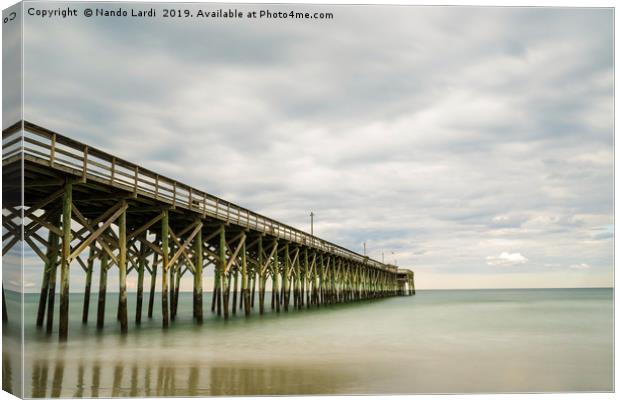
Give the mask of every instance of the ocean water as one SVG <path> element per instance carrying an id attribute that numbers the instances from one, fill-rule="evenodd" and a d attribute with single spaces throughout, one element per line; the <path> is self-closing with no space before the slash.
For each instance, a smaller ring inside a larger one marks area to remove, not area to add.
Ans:
<path id="1" fill-rule="evenodd" d="M 613 289 L 522 289 L 518 290 L 454 290 L 418 291 L 417 296 L 392 298 L 260 316 L 256 312 L 248 319 L 241 313 L 225 322 L 210 313 L 210 293 L 205 294 L 205 322 L 200 327 L 192 322 L 191 293 L 182 293 L 177 318 L 168 330 L 162 331 L 158 301 L 154 320 L 145 319 L 140 327 L 134 326 L 135 296 L 129 295 L 130 327 L 128 335 L 121 336 L 115 319 L 117 294 L 108 294 L 106 326 L 102 333 L 95 330 L 96 296 L 91 299 L 91 314 L 88 326 L 81 325 L 81 294 L 71 294 L 69 342 L 59 345 L 56 332 L 50 337 L 34 327 L 38 295 L 26 295 L 25 315 L 24 394 L 28 397 L 70 397 L 352 394 L 467 393 L 613 391 Z M 20 364 L 6 352 L 10 342 L 5 337 L 3 368 L 14 386 L 18 384 L 19 371 L 11 370 L 11 364 Z M 17 328 L 9 323 L 4 328 L 6 334 Z"/>

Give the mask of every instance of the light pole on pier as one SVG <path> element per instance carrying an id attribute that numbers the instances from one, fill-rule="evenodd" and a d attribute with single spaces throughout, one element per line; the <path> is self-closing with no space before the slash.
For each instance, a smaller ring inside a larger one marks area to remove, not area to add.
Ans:
<path id="1" fill-rule="evenodd" d="M 314 236 L 313 231 L 313 221 L 314 213 L 311 211 L 310 215 L 311 219 L 311 236 Z"/>

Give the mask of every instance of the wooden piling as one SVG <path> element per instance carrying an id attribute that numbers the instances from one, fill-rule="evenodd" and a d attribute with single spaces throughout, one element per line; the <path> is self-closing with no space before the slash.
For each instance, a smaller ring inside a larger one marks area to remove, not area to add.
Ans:
<path id="1" fill-rule="evenodd" d="M 108 254 L 104 251 L 101 256 L 100 263 L 100 268 L 99 291 L 98 298 L 97 321 L 97 327 L 99 330 L 103 329 L 104 325 L 105 307 L 106 303 L 107 281 L 108 259 Z"/>
<path id="2" fill-rule="evenodd" d="M 127 299 L 126 274 L 127 276 L 127 243 L 126 220 L 126 211 L 123 211 L 120 215 L 118 220 L 119 236 L 119 254 L 118 258 L 119 264 L 119 305 L 121 333 L 125 334 L 128 330 Z"/>
<path id="3" fill-rule="evenodd" d="M 202 323 L 203 321 L 203 296 L 202 279 L 203 257 L 202 229 L 200 229 L 194 239 L 194 261 L 195 265 L 194 280 L 193 303 L 193 315 L 197 322 Z"/>
<path id="4" fill-rule="evenodd" d="M 172 319 L 175 320 L 176 318 L 178 306 L 180 286 L 180 281 L 182 274 L 182 264 L 178 264 L 176 269 L 175 278 L 175 284 L 173 292 L 173 297 L 174 301 L 172 307 Z"/>
<path id="5" fill-rule="evenodd" d="M 255 294 L 257 283 L 258 275 L 255 270 L 253 270 L 251 276 L 251 296 L 250 294 L 251 302 L 250 307 L 253 309 L 255 305 Z"/>
<path id="6" fill-rule="evenodd" d="M 219 257 L 220 279 L 220 288 L 219 292 L 224 292 L 222 297 L 221 294 L 218 299 L 218 315 L 221 315 L 219 311 L 219 301 L 223 296 L 223 306 L 224 318 L 228 319 L 229 315 L 229 311 L 228 304 L 229 297 L 228 282 L 226 270 L 226 238 L 225 227 L 222 227 L 220 231 Z"/>
<path id="7" fill-rule="evenodd" d="M 260 315 L 264 314 L 265 287 L 266 280 L 264 266 L 263 236 L 261 234 L 258 241 L 258 263 L 257 270 L 258 268 L 259 290 L 259 313 Z"/>
<path id="8" fill-rule="evenodd" d="M 140 251 L 138 263 L 138 272 L 137 291 L 136 304 L 135 323 L 139 326 L 141 323 L 142 312 L 143 304 L 143 299 L 144 277 L 144 273 L 146 261 L 145 252 L 145 248 L 144 244 L 140 244 Z M 146 230 L 143 235 L 143 239 L 146 240 Z"/>
<path id="9" fill-rule="evenodd" d="M 218 293 L 219 281 L 219 265 L 217 262 L 214 267 L 214 274 L 213 289 L 212 293 L 211 310 L 213 314 L 216 310 L 216 306 Z"/>
<path id="10" fill-rule="evenodd" d="M 290 243 L 286 242 L 284 248 L 284 259 L 283 274 L 282 279 L 283 283 L 282 287 L 283 293 L 283 303 L 285 312 L 288 312 L 289 300 L 289 281 L 290 265 L 289 244 Z"/>
<path id="11" fill-rule="evenodd" d="M 85 287 L 83 306 L 82 321 L 83 324 L 87 324 L 88 320 L 91 289 L 92 278 L 93 266 L 95 255 L 95 246 L 91 244 L 90 249 L 90 253 L 87 262 L 86 278 Z"/>
<path id="12" fill-rule="evenodd" d="M 72 209 L 72 183 L 68 181 L 65 185 L 65 189 L 63 197 L 62 237 L 61 268 L 60 299 L 59 332 L 59 341 L 66 341 L 68 337 L 69 307 L 69 272 L 71 248 L 70 244 L 72 239 L 71 229 Z"/>
<path id="13" fill-rule="evenodd" d="M 169 292 L 169 299 L 170 317 L 171 321 L 175 321 L 175 298 L 176 290 L 175 292 L 176 282 L 176 275 L 177 265 L 170 265 L 169 270 L 169 283 L 170 287 Z M 172 253 L 174 254 L 174 250 Z"/>
<path id="14" fill-rule="evenodd" d="M 49 261 L 45 265 L 43 271 L 43 275 L 41 288 L 37 312 L 36 326 L 39 328 L 42 327 L 45 314 L 45 308 L 47 303 L 48 289 L 49 287 L 50 269 Z M 49 260 L 50 258 L 50 251 L 48 250 L 46 255 Z M 52 234 L 50 230 L 50 238 Z M 48 238 L 48 244 L 50 241 Z"/>
<path id="15" fill-rule="evenodd" d="M 152 320 L 153 314 L 153 310 L 155 294 L 156 282 L 157 271 L 158 265 L 158 254 L 159 253 L 155 252 L 153 258 L 153 263 L 151 269 L 151 274 L 150 291 L 149 295 L 148 314 L 148 318 Z"/>
<path id="16" fill-rule="evenodd" d="M 272 279 L 271 306 L 276 313 L 294 307 L 330 305 L 365 299 L 416 294 L 413 273 L 380 263 L 200 191 L 99 151 L 24 121 L 21 127 L 39 138 L 41 144 L 51 140 L 50 152 L 29 153 L 29 160 L 21 167 L 29 170 L 23 187 L 32 200 L 22 212 L 22 217 L 31 221 L 22 231 L 10 220 L 18 216 L 17 192 L 7 197 L 11 203 L 4 209 L 11 214 L 5 222 L 5 253 L 21 239 L 44 261 L 36 319 L 37 328 L 46 325 L 48 333 L 54 329 L 55 306 L 58 310 L 59 340 L 67 340 L 69 327 L 70 274 L 72 261 L 79 261 L 85 272 L 82 323 L 88 323 L 94 263 L 99 258 L 101 267 L 97 311 L 97 326 L 103 328 L 103 313 L 105 309 L 108 271 L 113 265 L 119 268 L 119 287 L 117 316 L 122 332 L 127 332 L 127 274 L 135 270 L 137 277 L 136 324 L 140 324 L 143 312 L 145 268 L 151 275 L 148 315 L 152 319 L 159 257 L 162 263 L 162 325 L 167 328 L 178 312 L 181 278 L 188 272 L 194 275 L 193 316 L 199 322 L 203 317 L 203 290 L 202 285 L 204 262 L 216 266 L 211 309 L 228 319 L 231 308 L 234 315 L 241 309 L 248 316 L 254 306 L 258 285 L 259 311 L 264 314 L 267 279 Z M 55 162 L 57 138 L 65 149 L 75 156 L 70 164 Z M 122 172 L 125 168 L 133 172 L 132 201 L 122 186 L 126 181 Z M 155 207 L 165 211 L 156 213 L 144 224 L 141 218 L 152 213 Z M 75 192 L 77 204 L 73 204 L 73 182 L 82 182 Z M 199 233 L 204 224 L 210 231 L 208 238 Z M 49 235 L 46 241 L 37 233 L 46 228 Z M 75 233 L 71 230 L 73 221 L 81 225 Z M 263 238 L 269 239 L 268 253 L 263 247 Z M 49 184 L 65 179 L 62 187 Z M 87 264 L 82 255 L 89 249 Z M 48 248 L 33 245 L 33 239 Z M 219 230 L 211 231 L 214 224 L 220 224 Z M 171 199 L 172 208 L 163 209 Z M 195 224 L 181 226 L 193 219 Z M 153 177 L 155 181 L 154 187 L 148 184 Z M 60 304 L 53 304 L 58 295 Z M 100 196 L 109 191 L 111 196 Z M 133 229 L 129 234 L 127 223 Z M 246 237 L 252 238 L 246 246 Z M 3 318 L 6 309 L 3 301 Z"/>
<path id="17" fill-rule="evenodd" d="M 242 299 L 240 302 L 243 306 L 245 313 L 246 317 L 250 315 L 251 309 L 250 311 L 251 306 L 250 297 L 250 291 L 248 287 L 248 270 L 247 261 L 246 246 L 245 241 L 242 242 L 241 257 L 241 271 L 242 277 L 241 288 L 241 295 Z"/>
<path id="18" fill-rule="evenodd" d="M 232 314 L 236 316 L 237 305 L 237 301 L 238 281 L 238 270 L 236 267 L 233 273 L 233 289 L 232 310 Z"/>
<path id="19" fill-rule="evenodd" d="M 272 310 L 274 307 L 278 314 L 280 311 L 280 290 L 278 278 L 280 273 L 279 268 L 278 253 L 277 248 L 274 254 L 272 273 L 273 286 L 272 291 Z M 276 244 L 277 247 L 277 241 Z"/>
<path id="20" fill-rule="evenodd" d="M 45 316 L 46 306 L 49 299 L 52 304 L 48 310 L 48 324 L 50 327 L 49 332 L 51 332 L 51 328 L 53 325 L 53 301 L 55 292 L 56 280 L 56 269 L 58 260 L 59 240 L 59 236 L 51 230 L 48 236 L 48 261 L 44 268 L 44 277 L 39 302 L 36 325 L 38 327 L 42 327 Z M 52 223 L 54 226 L 58 226 L 60 221 L 60 214 L 58 213 L 53 216 Z"/>
<path id="21" fill-rule="evenodd" d="M 161 239 L 162 261 L 162 294 L 161 292 L 162 300 L 162 324 L 165 329 L 169 326 L 169 318 L 168 295 L 168 274 L 169 250 L 168 243 L 169 237 L 168 214 L 168 210 L 164 210 L 161 222 Z"/>

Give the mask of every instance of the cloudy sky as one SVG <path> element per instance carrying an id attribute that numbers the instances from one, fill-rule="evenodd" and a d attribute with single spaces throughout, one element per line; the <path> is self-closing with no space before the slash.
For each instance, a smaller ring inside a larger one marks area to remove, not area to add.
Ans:
<path id="1" fill-rule="evenodd" d="M 304 230 L 309 230 L 309 210 L 315 212 L 315 234 L 361 253 L 365 241 L 371 257 L 415 269 L 418 288 L 458 288 L 612 286 L 613 267 L 613 14 L 610 9 L 341 6 L 297 6 L 269 6 L 271 10 L 333 11 L 333 21 L 78 18 L 61 20 L 26 17 L 24 33 L 25 118 Z M 241 9 L 261 10 L 265 6 L 237 6 Z M 218 4 L 200 8 L 214 11 Z"/>

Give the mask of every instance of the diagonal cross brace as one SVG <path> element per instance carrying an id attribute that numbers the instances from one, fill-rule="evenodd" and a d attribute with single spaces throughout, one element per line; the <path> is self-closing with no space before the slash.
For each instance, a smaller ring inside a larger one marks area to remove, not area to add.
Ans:
<path id="1" fill-rule="evenodd" d="M 230 258 L 224 270 L 224 273 L 227 273 L 230 268 L 234 262 L 236 265 L 236 260 L 235 260 L 242 246 L 245 242 L 246 238 L 246 236 L 243 232 L 241 235 L 241 239 L 240 239 L 234 252 Z"/>
<path id="2" fill-rule="evenodd" d="M 202 229 L 203 224 L 198 220 L 194 225 L 195 227 L 189 237 L 185 240 L 183 244 L 180 243 L 180 241 L 174 234 L 170 229 L 171 236 L 175 242 L 179 245 L 179 249 L 177 251 L 169 261 L 168 265 L 173 265 L 176 260 L 182 255 L 184 256 L 191 267 L 192 271 L 195 271 L 195 267 L 189 256 L 187 255 L 186 251 L 190 243 L 194 238 L 198 232 Z"/>
<path id="3" fill-rule="evenodd" d="M 113 213 L 105 223 L 95 231 L 85 240 L 71 253 L 69 257 L 69 261 L 71 261 L 91 244 L 95 240 L 124 212 L 125 212 L 128 207 L 127 203 L 122 201 L 118 203 L 116 212 Z"/>

